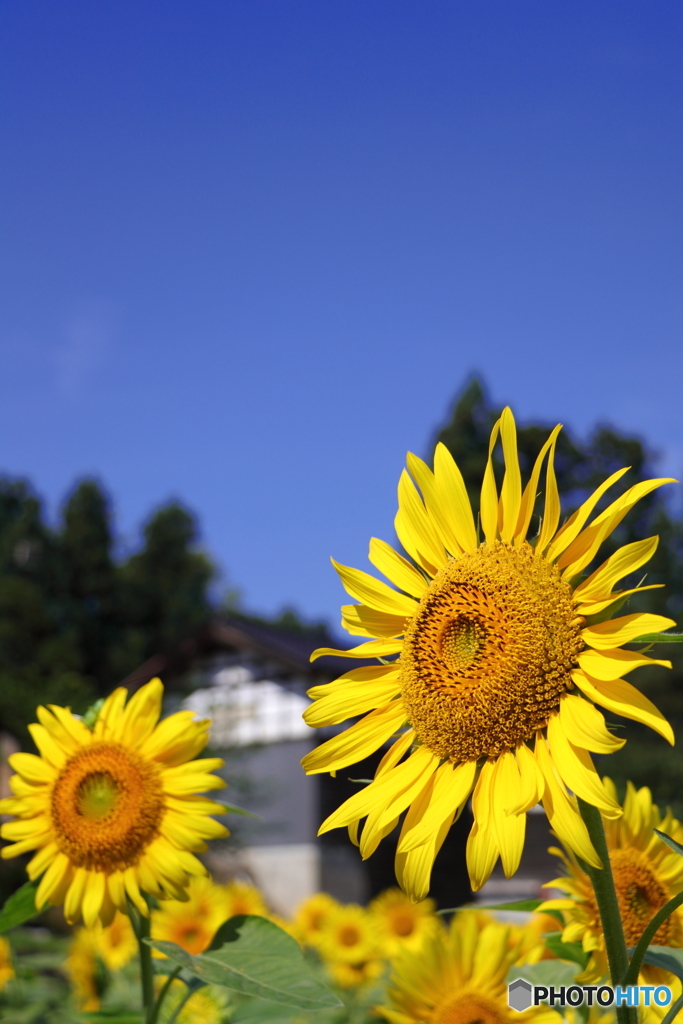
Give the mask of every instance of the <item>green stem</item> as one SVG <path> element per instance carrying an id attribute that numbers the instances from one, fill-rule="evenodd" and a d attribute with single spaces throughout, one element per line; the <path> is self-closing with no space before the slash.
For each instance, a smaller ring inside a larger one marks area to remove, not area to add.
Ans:
<path id="1" fill-rule="evenodd" d="M 194 993 L 195 989 L 190 989 L 186 994 L 179 1004 L 176 1008 L 168 1022 L 168 1024 L 174 1024 L 183 1008 Z"/>
<path id="2" fill-rule="evenodd" d="M 580 814 L 587 828 L 590 839 L 604 867 L 598 869 L 586 864 L 584 866 L 593 887 L 601 920 L 612 985 L 623 984 L 629 965 L 627 950 L 602 819 L 599 810 L 577 797 Z M 619 1024 L 637 1024 L 637 1009 L 626 1006 L 618 1006 L 616 1011 Z"/>
<path id="3" fill-rule="evenodd" d="M 683 993 L 674 1003 L 660 1024 L 672 1024 L 676 1016 L 683 1006 Z"/>
<path id="4" fill-rule="evenodd" d="M 130 916 L 138 943 L 142 993 L 143 1017 L 145 1024 L 152 1024 L 155 1005 L 154 992 L 154 972 L 152 960 L 152 948 L 143 940 L 150 937 L 150 916 L 145 917 L 131 908 Z"/>
<path id="5" fill-rule="evenodd" d="M 683 891 L 681 891 L 659 910 L 646 927 L 633 951 L 630 965 L 624 979 L 623 985 L 637 984 L 640 970 L 646 952 L 660 926 L 683 902 Z"/>
<path id="6" fill-rule="evenodd" d="M 178 965 L 167 978 L 155 1002 L 147 1024 L 155 1024 L 160 1010 L 166 995 L 172 983 L 181 972 L 182 966 Z"/>

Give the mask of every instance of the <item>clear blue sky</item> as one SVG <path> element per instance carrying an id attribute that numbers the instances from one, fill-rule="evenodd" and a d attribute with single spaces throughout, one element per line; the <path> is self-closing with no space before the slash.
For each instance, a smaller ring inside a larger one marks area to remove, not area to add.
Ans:
<path id="1" fill-rule="evenodd" d="M 363 566 L 370 535 L 392 539 L 396 483 L 406 449 L 422 451 L 469 371 L 482 371 L 496 400 L 511 403 L 521 419 L 540 417 L 585 431 L 599 418 L 642 434 L 663 453 L 662 467 L 677 473 L 683 467 L 683 7 L 680 2 L 348 0 L 151 2 L 147 0 L 5 0 L 0 4 L 1 272 L 0 470 L 29 477 L 54 513 L 77 476 L 96 473 L 113 494 L 122 538 L 133 545 L 140 522 L 160 501 L 176 495 L 199 513 L 205 542 L 252 609 L 270 612 L 291 601 L 307 615 L 335 620 L 342 593 L 327 557 Z"/>

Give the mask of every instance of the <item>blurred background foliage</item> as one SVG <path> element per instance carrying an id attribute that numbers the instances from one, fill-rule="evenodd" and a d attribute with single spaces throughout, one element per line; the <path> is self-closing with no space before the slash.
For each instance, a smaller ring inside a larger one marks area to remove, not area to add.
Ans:
<path id="1" fill-rule="evenodd" d="M 30 743 L 26 730 L 38 702 L 65 704 L 80 712 L 155 655 L 170 656 L 184 640 L 197 631 L 217 609 L 211 586 L 218 573 L 208 556 L 199 549 L 196 517 L 176 501 L 159 508 L 144 525 L 141 548 L 128 556 L 118 557 L 110 500 L 101 484 L 92 479 L 80 480 L 66 499 L 57 525 L 49 525 L 41 502 L 26 481 L 0 478 L 0 729 L 15 735 L 23 745 Z M 584 441 L 565 428 L 557 443 L 556 469 L 565 517 L 607 476 L 623 466 L 632 467 L 615 489 L 615 495 L 634 482 L 656 474 L 656 456 L 641 439 L 600 424 Z M 647 568 L 647 583 L 664 583 L 666 588 L 638 596 L 638 603 L 621 611 L 650 610 L 678 618 L 683 608 L 683 522 L 665 488 L 640 501 L 601 551 L 601 559 L 622 543 L 659 533 L 661 545 Z M 427 453 L 430 457 L 438 440 L 446 444 L 461 467 L 475 511 L 487 456 L 489 433 L 501 409 L 490 400 L 483 380 L 474 376 L 457 395 L 449 420 L 437 431 Z M 683 761 L 658 737 L 632 723 L 619 723 L 630 739 L 624 751 L 610 756 L 603 768 L 623 783 L 634 763 L 638 765 L 638 782 L 652 786 L 660 802 L 670 802 L 683 814 Z M 674 672 L 639 670 L 638 682 L 671 720 L 679 733 L 683 727 L 683 661 L 673 645 L 657 656 L 675 659 Z M 520 425 L 518 437 L 523 474 L 527 474 L 552 424 L 533 422 Z M 289 631 L 320 627 L 305 624 L 288 608 L 273 623 Z M 239 614 L 239 601 L 233 593 L 228 610 Z M 610 491 L 602 505 L 613 499 Z"/>

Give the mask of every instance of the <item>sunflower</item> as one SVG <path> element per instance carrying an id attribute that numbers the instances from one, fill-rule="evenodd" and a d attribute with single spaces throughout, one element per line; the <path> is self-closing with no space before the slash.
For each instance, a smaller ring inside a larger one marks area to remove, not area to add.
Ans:
<path id="1" fill-rule="evenodd" d="M 474 911 L 463 911 L 454 915 L 449 929 L 440 924 L 437 931 L 426 939 L 419 950 L 403 950 L 394 962 L 387 994 L 389 1005 L 375 1007 L 377 1014 L 393 1024 L 505 1024 L 533 1019 L 538 1024 L 553 1024 L 557 1019 L 555 1012 L 546 1006 L 536 1007 L 520 1014 L 508 1007 L 506 976 L 509 969 L 518 959 L 521 950 L 520 931 L 495 921 L 487 914 Z"/>
<path id="2" fill-rule="evenodd" d="M 322 933 L 318 948 L 323 959 L 330 962 L 356 964 L 379 957 L 381 953 L 379 933 L 375 922 L 367 910 L 356 904 L 345 904 L 331 914 Z"/>
<path id="3" fill-rule="evenodd" d="M 209 877 L 192 877 L 187 892 L 189 897 L 186 901 L 166 900 L 160 902 L 159 909 L 153 910 L 151 916 L 151 934 L 153 939 L 172 942 L 195 956 L 208 948 L 217 930 L 232 915 L 227 911 L 225 887 L 214 884 Z M 163 954 L 153 951 L 156 957 L 163 958 Z"/>
<path id="4" fill-rule="evenodd" d="M 342 623 L 350 633 L 370 639 L 349 651 L 317 649 L 311 659 L 326 655 L 380 660 L 381 664 L 351 670 L 332 683 L 309 690 L 314 701 L 303 716 L 312 727 L 332 726 L 364 713 L 362 719 L 309 753 L 301 762 L 308 774 L 336 771 L 370 755 L 393 738 L 372 782 L 329 816 L 319 831 L 346 826 L 366 858 L 407 810 L 398 845 L 396 869 L 400 886 L 417 901 L 427 895 L 432 864 L 449 828 L 473 793 L 474 824 L 468 840 L 467 861 L 473 889 L 481 889 L 500 856 L 507 877 L 517 870 L 524 843 L 526 812 L 541 800 L 554 830 L 586 863 L 600 865 L 572 793 L 614 818 L 622 812 L 595 772 L 589 752 L 608 753 L 625 743 L 610 733 L 596 705 L 648 725 L 673 743 L 672 727 L 652 703 L 622 677 L 639 665 L 671 665 L 622 647 L 643 635 L 675 624 L 664 616 L 636 613 L 608 619 L 622 601 L 645 587 L 614 591 L 614 584 L 643 565 L 657 548 L 657 536 L 623 546 L 583 579 L 599 548 L 637 501 L 669 480 L 658 479 L 637 483 L 593 517 L 598 501 L 628 470 L 616 471 L 560 526 L 560 505 L 553 460 L 559 426 L 551 431 L 522 490 L 514 418 L 507 407 L 493 429 L 481 492 L 481 542 L 460 470 L 443 444 L 437 445 L 433 470 L 411 453 L 399 482 L 396 532 L 408 558 L 374 537 L 370 543 L 370 561 L 395 587 L 361 571 L 333 562 L 348 593 L 362 603 L 342 607 Z M 547 459 L 545 505 L 537 537 L 527 541 L 543 466 Z M 506 469 L 499 497 L 494 471 L 494 449 L 500 436 Z"/>
<path id="5" fill-rule="evenodd" d="M 340 962 L 332 962 L 327 964 L 327 970 L 333 982 L 341 988 L 346 989 L 358 988 L 378 979 L 383 973 L 385 964 L 384 960 L 376 958 L 356 963 Z"/>
<path id="6" fill-rule="evenodd" d="M 108 974 L 99 952 L 97 935 L 95 929 L 79 928 L 75 934 L 64 966 L 74 991 L 75 999 L 80 1009 L 86 1011 L 96 1011 L 100 1009 L 101 1000 L 108 983 Z"/>
<path id="7" fill-rule="evenodd" d="M 302 944 L 315 947 L 319 945 L 330 917 L 342 906 L 328 893 L 321 892 L 313 895 L 299 905 L 294 916 L 293 925 L 297 938 Z"/>
<path id="8" fill-rule="evenodd" d="M 121 970 L 138 952 L 138 946 L 134 931 L 127 916 L 117 911 L 111 923 L 106 928 L 97 923 L 94 928 L 98 951 L 108 969 L 114 972 Z"/>
<path id="9" fill-rule="evenodd" d="M 229 1019 L 230 1009 L 230 999 L 227 991 L 216 986 L 206 986 L 190 994 L 188 987 L 184 982 L 177 978 L 172 981 L 159 1013 L 159 1023 L 163 1024 L 172 1021 L 176 1024 L 221 1024 Z M 157 994 L 167 980 L 164 976 L 155 976 L 155 987 Z"/>
<path id="10" fill-rule="evenodd" d="M 226 920 L 233 916 L 242 915 L 268 916 L 269 912 L 262 894 L 254 885 L 238 879 L 234 879 L 222 887 L 225 910 Z"/>
<path id="11" fill-rule="evenodd" d="M 376 921 L 381 938 L 383 951 L 389 956 L 394 956 L 401 948 L 418 949 L 426 936 L 433 933 L 438 924 L 438 920 L 435 915 L 436 903 L 429 899 L 416 903 L 411 900 L 399 889 L 388 889 L 370 902 L 368 909 Z"/>
<path id="12" fill-rule="evenodd" d="M 16 774 L 9 780 L 15 797 L 0 801 L 0 812 L 15 815 L 17 819 L 2 826 L 1 835 L 14 843 L 1 851 L 6 858 L 37 850 L 27 868 L 30 879 L 42 877 L 36 893 L 36 908 L 63 904 L 67 921 L 72 924 L 80 918 L 91 928 L 99 918 L 104 926 L 112 922 L 116 909 L 128 912 L 128 898 L 145 917 L 149 913 L 142 891 L 157 897 L 184 900 L 190 879 L 206 871 L 194 854 L 206 850 L 206 839 L 227 836 L 227 829 L 208 815 L 226 813 L 223 805 L 196 794 L 225 786 L 223 780 L 208 773 L 224 764 L 220 759 L 193 760 L 207 742 L 209 721 L 194 721 L 193 712 L 179 712 L 158 723 L 164 687 L 157 678 L 144 686 L 126 703 L 128 690 L 118 687 L 105 702 L 92 731 L 68 709 L 52 706 L 36 710 L 41 723 L 28 726 L 41 756 L 17 752 L 8 759 Z"/>
<path id="13" fill-rule="evenodd" d="M 15 972 L 12 964 L 11 949 L 9 943 L 4 937 L 0 936 L 0 992 L 11 979 L 15 977 Z"/>
<path id="14" fill-rule="evenodd" d="M 683 888 L 683 859 L 671 850 L 654 832 L 655 827 L 683 843 L 683 826 L 667 811 L 663 817 L 646 786 L 638 790 L 628 782 L 621 819 L 605 821 L 605 833 L 627 947 L 635 946 L 648 922 L 667 902 Z M 566 942 L 581 942 L 585 951 L 593 954 L 581 978 L 592 982 L 608 975 L 608 967 L 601 921 L 591 882 L 579 865 L 573 851 L 550 848 L 563 862 L 569 874 L 546 884 L 569 893 L 569 898 L 546 901 L 540 910 L 562 910 L 566 923 L 562 936 Z M 653 940 L 656 945 L 683 947 L 683 909 L 679 908 L 661 925 Z M 607 791 L 616 799 L 616 792 L 612 781 L 606 778 L 602 780 Z M 644 964 L 643 973 L 646 978 L 653 970 Z"/>

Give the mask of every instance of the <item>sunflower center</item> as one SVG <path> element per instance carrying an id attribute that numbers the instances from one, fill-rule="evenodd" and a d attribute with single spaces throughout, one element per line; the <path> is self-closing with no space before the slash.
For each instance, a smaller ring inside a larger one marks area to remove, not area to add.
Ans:
<path id="1" fill-rule="evenodd" d="M 358 944 L 360 937 L 358 931 L 354 926 L 346 925 L 339 930 L 339 940 L 340 944 L 346 947 L 351 947 Z"/>
<path id="2" fill-rule="evenodd" d="M 164 799 L 157 768 L 117 742 L 99 742 L 83 749 L 68 760 L 60 772 L 54 785 L 51 800 L 51 816 L 57 844 L 75 866 L 110 871 L 123 869 L 136 863 L 140 855 L 158 833 L 164 809 Z"/>
<path id="3" fill-rule="evenodd" d="M 430 1024 L 503 1024 L 508 1018 L 496 1001 L 484 995 L 477 993 L 460 993 L 457 995 L 448 997 L 437 1005 L 430 1019 Z"/>
<path id="4" fill-rule="evenodd" d="M 406 937 L 412 934 L 415 928 L 415 922 L 413 918 L 406 914 L 401 915 L 394 915 L 392 922 L 392 929 L 395 934 L 401 937 Z"/>
<path id="5" fill-rule="evenodd" d="M 646 926 L 655 914 L 665 905 L 669 898 L 668 890 L 657 877 L 651 865 L 645 856 L 635 849 L 620 849 L 611 852 L 610 858 L 614 879 L 626 940 L 629 946 L 636 944 Z M 675 920 L 672 915 L 662 925 L 657 932 L 653 941 L 656 945 L 671 945 L 674 937 Z"/>
<path id="6" fill-rule="evenodd" d="M 451 560 L 436 575 L 407 628 L 401 659 L 402 696 L 414 729 L 424 744 L 439 756 L 457 761 L 498 755 L 531 737 L 558 707 L 561 697 L 571 686 L 570 674 L 584 645 L 580 635 L 582 621 L 575 613 L 572 587 L 561 578 L 559 569 L 536 555 L 528 543 L 519 548 L 500 543 Z"/>

